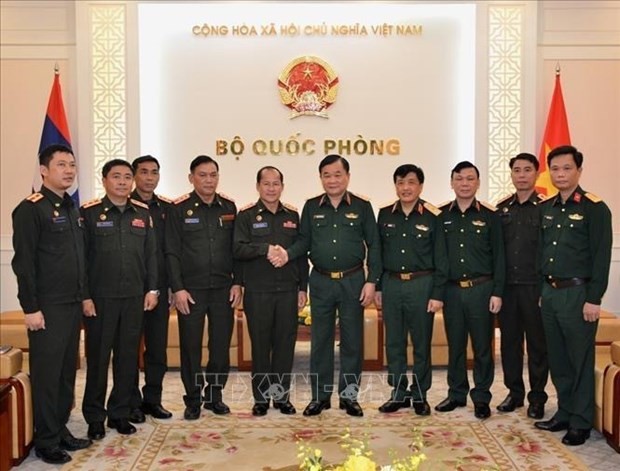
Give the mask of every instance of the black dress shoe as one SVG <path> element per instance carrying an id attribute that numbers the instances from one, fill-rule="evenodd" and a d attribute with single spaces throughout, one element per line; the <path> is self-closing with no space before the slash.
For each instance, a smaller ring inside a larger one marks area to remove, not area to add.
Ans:
<path id="1" fill-rule="evenodd" d="M 413 404 L 413 408 L 415 412 L 416 415 L 423 416 L 427 416 L 431 414 L 431 409 L 429 403 L 425 400 L 426 401 L 418 402 L 414 401 Z"/>
<path id="2" fill-rule="evenodd" d="M 501 412 L 513 412 L 517 408 L 523 407 L 524 403 L 522 399 L 518 400 L 514 399 L 510 394 L 504 400 L 504 401 L 497 406 L 497 410 Z"/>
<path id="3" fill-rule="evenodd" d="M 130 435 L 136 433 L 136 428 L 126 418 L 112 419 L 108 418 L 108 427 L 111 428 L 116 429 L 119 434 L 126 435 Z"/>
<path id="4" fill-rule="evenodd" d="M 128 419 L 131 423 L 138 424 L 144 423 L 146 419 L 145 416 L 144 412 L 139 408 L 135 408 L 130 411 L 129 419 Z"/>
<path id="5" fill-rule="evenodd" d="M 296 410 L 292 403 L 290 401 L 286 401 L 284 402 L 274 402 L 274 408 L 279 409 L 281 413 L 287 415 L 291 415 L 296 414 Z"/>
<path id="6" fill-rule="evenodd" d="M 410 398 L 406 398 L 402 401 L 395 401 L 391 399 L 387 401 L 378 408 L 379 412 L 386 413 L 392 413 L 397 411 L 403 408 L 411 408 L 411 402 Z"/>
<path id="7" fill-rule="evenodd" d="M 187 420 L 196 420 L 200 417 L 201 413 L 201 411 L 200 406 L 188 406 L 185 408 L 184 415 L 184 419 Z"/>
<path id="8" fill-rule="evenodd" d="M 447 412 L 455 410 L 458 407 L 466 407 L 466 401 L 460 401 L 454 400 L 447 398 L 435 406 L 435 410 L 439 412 Z"/>
<path id="9" fill-rule="evenodd" d="M 312 401 L 308 404 L 303 413 L 304 416 L 312 416 L 319 415 L 323 410 L 331 409 L 331 404 L 329 400 L 317 401 Z"/>
<path id="10" fill-rule="evenodd" d="M 543 403 L 531 403 L 529 404 L 527 412 L 527 416 L 533 419 L 537 419 L 539 420 L 543 418 L 544 416 L 544 409 L 545 407 Z"/>
<path id="11" fill-rule="evenodd" d="M 217 415 L 225 415 L 230 413 L 229 407 L 223 402 L 220 399 L 219 401 L 205 402 L 204 404 L 204 408 L 211 411 Z"/>
<path id="12" fill-rule="evenodd" d="M 534 425 L 536 428 L 547 431 L 555 432 L 557 431 L 568 430 L 569 427 L 568 422 L 562 422 L 558 421 L 554 418 L 546 421 L 535 422 Z"/>
<path id="13" fill-rule="evenodd" d="M 168 419 L 172 417 L 172 413 L 164 408 L 163 408 L 161 404 L 143 403 L 141 407 L 142 412 L 153 417 L 157 419 Z"/>
<path id="14" fill-rule="evenodd" d="M 590 429 L 578 429 L 569 427 L 568 431 L 562 439 L 562 443 L 569 446 L 576 446 L 584 444 L 586 440 L 590 437 Z"/>
<path id="15" fill-rule="evenodd" d="M 476 418 L 481 419 L 485 419 L 491 416 L 491 412 L 489 405 L 486 403 L 479 402 L 475 402 L 474 405 L 474 414 Z"/>
<path id="16" fill-rule="evenodd" d="M 363 417 L 363 411 L 361 407 L 357 401 L 346 399 L 341 399 L 339 404 L 339 408 L 345 410 L 348 415 L 356 417 Z"/>
<path id="17" fill-rule="evenodd" d="M 51 464 L 63 464 L 68 462 L 72 460 L 71 456 L 68 453 L 57 446 L 41 448 L 36 448 L 35 451 L 36 456 L 40 458 L 45 462 Z"/>
<path id="18" fill-rule="evenodd" d="M 69 451 L 75 451 L 88 448 L 92 445 L 92 439 L 83 439 L 77 438 L 70 434 L 67 434 L 60 439 L 59 446 L 62 450 Z"/>
<path id="19" fill-rule="evenodd" d="M 89 424 L 88 429 L 87 436 L 92 440 L 102 440 L 105 436 L 105 430 L 103 422 L 94 422 Z"/>
<path id="20" fill-rule="evenodd" d="M 266 415 L 269 407 L 270 406 L 266 403 L 255 403 L 252 409 L 252 415 L 255 416 L 262 416 Z"/>

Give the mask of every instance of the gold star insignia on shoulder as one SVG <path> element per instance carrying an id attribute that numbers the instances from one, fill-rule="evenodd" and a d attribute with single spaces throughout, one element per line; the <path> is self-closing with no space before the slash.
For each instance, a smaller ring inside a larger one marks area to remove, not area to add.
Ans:
<path id="1" fill-rule="evenodd" d="M 26 200 L 33 203 L 36 203 L 44 198 L 44 196 L 43 194 L 39 192 L 35 192 L 27 197 Z"/>

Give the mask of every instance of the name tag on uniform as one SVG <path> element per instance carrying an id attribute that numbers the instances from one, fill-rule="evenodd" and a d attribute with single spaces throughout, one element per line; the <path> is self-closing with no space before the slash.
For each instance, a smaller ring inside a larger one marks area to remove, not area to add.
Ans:
<path id="1" fill-rule="evenodd" d="M 52 218 L 52 223 L 55 224 L 61 224 L 66 222 L 67 220 L 66 216 L 58 216 Z"/>
<path id="2" fill-rule="evenodd" d="M 145 228 L 145 223 L 142 219 L 136 218 L 134 218 L 131 222 L 131 226 L 134 227 L 141 228 Z"/>
<path id="3" fill-rule="evenodd" d="M 384 227 L 389 228 L 396 228 L 396 224 L 392 223 L 386 223 L 385 222 Z"/>
<path id="4" fill-rule="evenodd" d="M 98 221 L 97 220 L 96 227 L 100 228 L 107 227 L 114 227 L 114 221 Z"/>
<path id="5" fill-rule="evenodd" d="M 553 216 L 549 215 L 545 215 L 544 218 L 548 220 L 553 220 Z"/>
<path id="6" fill-rule="evenodd" d="M 450 220 L 446 220 L 448 221 L 444 221 L 444 225 L 448 225 L 452 224 L 452 221 Z"/>
<path id="7" fill-rule="evenodd" d="M 325 217 L 325 215 L 323 214 L 315 214 L 314 216 L 313 214 L 313 219 L 324 219 Z"/>
<path id="8" fill-rule="evenodd" d="M 356 213 L 346 213 L 345 216 L 346 218 L 351 219 L 358 219 L 359 215 Z"/>
<path id="9" fill-rule="evenodd" d="M 296 229 L 297 228 L 297 224 L 295 222 L 291 221 L 286 221 L 284 222 L 283 223 L 283 227 L 286 228 Z"/>
<path id="10" fill-rule="evenodd" d="M 267 228 L 268 227 L 268 223 L 266 222 L 255 222 L 257 223 L 253 223 L 252 227 L 255 229 L 263 228 Z"/>
<path id="11" fill-rule="evenodd" d="M 200 221 L 200 219 L 198 218 L 185 218 L 184 220 L 185 224 L 198 224 Z"/>

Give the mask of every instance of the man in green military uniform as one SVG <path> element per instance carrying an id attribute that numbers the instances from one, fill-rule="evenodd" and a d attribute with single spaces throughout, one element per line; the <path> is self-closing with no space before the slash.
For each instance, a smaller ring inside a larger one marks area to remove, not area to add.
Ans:
<path id="1" fill-rule="evenodd" d="M 547 161 L 552 183 L 559 191 L 557 195 L 546 200 L 541 206 L 541 269 L 543 278 L 541 310 L 547 345 L 551 378 L 556 388 L 558 400 L 558 410 L 550 420 L 535 423 L 536 428 L 552 431 L 568 430 L 561 442 L 571 446 L 583 444 L 589 437 L 594 415 L 594 360 L 595 340 L 602 298 L 607 288 L 611 259 L 612 233 L 611 213 L 607 205 L 596 196 L 586 192 L 578 185 L 582 171 L 583 155 L 574 146 L 562 146 L 552 150 L 547 157 Z"/>
<path id="2" fill-rule="evenodd" d="M 184 401 L 186 406 L 183 417 L 187 420 L 197 420 L 200 416 L 201 395 L 204 389 L 204 408 L 220 415 L 228 414 L 231 409 L 222 401 L 222 390 L 226 383 L 230 365 L 229 352 L 234 320 L 233 309 L 241 299 L 240 274 L 234 274 L 232 247 L 234 223 L 237 211 L 235 203 L 216 191 L 219 180 L 219 167 L 216 161 L 209 156 L 199 155 L 191 162 L 189 180 L 195 190 L 175 200 L 170 216 L 166 222 L 166 260 L 170 285 L 178 317 L 181 352 L 181 376 L 185 389 Z M 208 316 L 208 342 L 209 356 L 205 377 L 202 373 L 202 351 L 205 316 Z"/>
<path id="3" fill-rule="evenodd" d="M 83 237 L 79 213 L 67 191 L 72 185 L 77 174 L 74 155 L 70 149 L 61 145 L 52 145 L 42 150 L 39 156 L 40 170 L 43 182 L 40 192 L 34 193 L 20 203 L 12 213 L 14 257 L 11 264 L 18 282 L 18 298 L 25 315 L 25 325 L 28 330 L 30 373 L 32 388 L 35 454 L 47 463 L 61 464 L 72 460 L 67 452 L 87 448 L 92 442 L 86 439 L 76 439 L 66 427 L 74 401 L 74 392 L 80 325 L 82 317 L 83 284 L 85 267 Z"/>
<path id="4" fill-rule="evenodd" d="M 145 348 L 144 353 L 144 370 L 145 384 L 142 389 L 142 395 L 139 388 L 139 374 L 136 375 L 136 383 L 132 397 L 131 412 L 129 420 L 134 423 L 144 423 L 146 413 L 158 419 L 167 419 L 173 416 L 161 405 L 163 380 L 167 367 L 167 353 L 168 329 L 170 308 L 168 300 L 168 286 L 164 254 L 165 226 L 166 216 L 172 205 L 172 201 L 155 193 L 160 177 L 160 165 L 157 159 L 149 154 L 137 158 L 131 163 L 135 173 L 135 188 L 131 195 L 134 200 L 141 202 L 148 206 L 157 238 L 157 255 L 158 277 L 157 288 L 161 294 L 161 298 L 154 310 L 145 312 L 143 320 L 143 331 Z"/>
<path id="5" fill-rule="evenodd" d="M 235 225 L 234 236 L 234 256 L 242 262 L 244 292 L 243 305 L 247 319 L 252 348 L 252 386 L 255 403 L 252 409 L 252 415 L 261 416 L 266 415 L 271 398 L 274 405 L 282 414 L 296 414 L 296 409 L 290 401 L 291 376 L 297 332 L 297 313 L 307 302 L 308 266 L 307 257 L 302 256 L 280 268 L 274 267 L 268 260 L 268 253 L 275 250 L 276 246 L 286 248 L 292 245 L 299 235 L 299 216 L 295 208 L 279 201 L 284 187 L 282 173 L 275 167 L 268 166 L 260 169 L 257 174 L 258 201 L 240 211 Z"/>
<path id="6" fill-rule="evenodd" d="M 524 340 L 526 337 L 528 369 L 530 390 L 527 396 L 529 403 L 527 414 L 530 418 L 541 419 L 544 415 L 544 406 L 547 400 L 545 389 L 548 377 L 548 365 L 545 340 L 539 304 L 540 296 L 539 269 L 537 261 L 537 252 L 533 249 L 538 246 L 540 229 L 540 201 L 545 198 L 536 192 L 535 185 L 538 174 L 539 163 L 537 157 L 528 153 L 521 153 L 510 160 L 511 178 L 516 191 L 498 202 L 498 208 L 503 230 L 506 259 L 506 284 L 502 306 L 499 316 L 501 335 L 501 356 L 505 385 L 510 393 L 496 408 L 501 412 L 511 412 L 524 405 L 525 393 L 523 374 Z"/>
<path id="7" fill-rule="evenodd" d="M 470 162 L 464 161 L 456 165 L 451 172 L 451 184 L 456 196 L 455 200 L 441 207 L 442 213 L 440 217 L 445 236 L 449 262 L 449 272 L 444 301 L 444 319 L 449 348 L 448 383 L 449 388 L 448 397 L 434 408 L 440 412 L 452 411 L 457 407 L 465 407 L 468 391 L 474 403 L 474 413 L 477 418 L 484 419 L 490 416 L 491 387 L 494 375 L 494 366 L 491 348 L 494 331 L 494 320 L 491 314 L 497 314 L 501 308 L 505 276 L 504 246 L 500 221 L 495 208 L 477 200 L 476 195 L 480 182 L 478 168 Z M 474 354 L 474 388 L 470 391 L 466 366 L 466 352 L 468 336 L 471 337 Z"/>
<path id="8" fill-rule="evenodd" d="M 388 363 L 388 382 L 393 389 L 390 399 L 378 408 L 380 412 L 390 413 L 409 406 L 412 400 L 416 415 L 430 415 L 430 407 L 425 397 L 432 383 L 431 358 L 431 342 L 433 330 L 434 314 L 443 308 L 443 293 L 447 275 L 448 266 L 443 229 L 438 222 L 439 210 L 420 198 L 424 182 L 424 174 L 421 168 L 411 164 L 398 166 L 393 176 L 398 201 L 381 209 L 378 218 L 378 225 L 382 249 L 383 275 L 375 296 L 375 305 L 383 307 L 383 319 L 386 331 L 386 351 Z M 407 366 L 407 340 L 410 335 L 414 348 L 413 376 L 410 393 L 408 389 Z"/>
<path id="9" fill-rule="evenodd" d="M 91 439 L 100 440 L 105 436 L 104 421 L 108 417 L 108 426 L 125 435 L 136 433 L 136 428 L 129 422 L 131 398 L 136 379 L 137 355 L 144 311 L 153 310 L 158 302 L 156 238 L 148 208 L 145 204 L 129 198 L 133 183 L 134 170 L 126 160 L 114 159 L 104 165 L 102 171 L 105 197 L 84 204 L 81 209 L 85 230 L 85 243 L 88 280 L 83 309 L 85 315 L 87 372 L 82 411 L 88 425 L 88 435 Z M 105 402 L 110 356 L 113 351 L 113 387 L 105 409 Z"/>
<path id="10" fill-rule="evenodd" d="M 375 287 L 381 274 L 380 243 L 374 212 L 369 202 L 347 191 L 350 176 L 348 161 L 338 154 L 332 154 L 325 157 L 319 165 L 319 173 L 325 193 L 307 201 L 302 212 L 300 239 L 277 257 L 272 257 L 273 262 L 279 265 L 308 253 L 313 266 L 310 277 L 310 289 L 312 302 L 311 351 L 311 374 L 312 400 L 303 412 L 307 416 L 314 416 L 331 407 L 330 398 L 333 391 L 334 349 L 336 312 L 339 320 L 340 344 L 339 407 L 352 416 L 362 416 L 364 412 L 357 401 L 362 368 L 363 350 L 363 309 L 374 301 Z M 366 260 L 368 269 L 366 274 L 363 266 Z"/>

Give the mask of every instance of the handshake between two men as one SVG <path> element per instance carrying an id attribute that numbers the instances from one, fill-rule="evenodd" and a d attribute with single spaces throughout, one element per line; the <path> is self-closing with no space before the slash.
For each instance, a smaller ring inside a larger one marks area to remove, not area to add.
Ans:
<path id="1" fill-rule="evenodd" d="M 288 254 L 286 250 L 279 245 L 269 245 L 267 255 L 267 257 L 270 262 L 276 268 L 280 268 L 284 266 L 289 260 Z"/>

